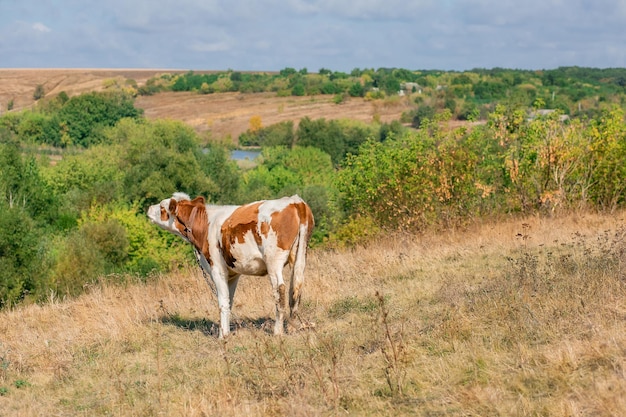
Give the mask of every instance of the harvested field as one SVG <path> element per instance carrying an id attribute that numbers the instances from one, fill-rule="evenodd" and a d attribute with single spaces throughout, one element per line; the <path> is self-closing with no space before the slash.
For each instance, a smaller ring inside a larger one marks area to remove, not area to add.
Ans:
<path id="1" fill-rule="evenodd" d="M 252 116 L 260 116 L 264 126 L 292 119 L 296 124 L 302 117 L 333 119 L 350 119 L 369 122 L 375 119 L 385 122 L 399 119 L 403 111 L 409 108 L 410 102 L 408 98 L 395 97 L 391 99 L 370 101 L 360 98 L 351 98 L 340 104 L 335 104 L 332 96 L 326 95 L 297 97 L 293 96 L 279 97 L 273 93 L 255 93 L 245 94 L 239 93 L 203 94 L 184 92 L 178 93 L 169 92 L 146 96 L 138 96 L 135 106 L 144 110 L 147 119 L 167 119 L 180 120 L 190 125 L 200 133 L 210 133 L 210 137 L 214 139 L 231 138 L 236 140 L 241 133 L 247 130 Z M 140 86 L 153 76 L 164 73 L 187 72 L 182 70 L 92 69 L 0 69 L 0 111 L 6 111 L 8 102 L 13 100 L 13 110 L 20 110 L 34 105 L 33 94 L 37 85 L 42 85 L 47 98 L 64 91 L 70 96 L 92 91 L 103 90 L 105 81 L 116 79 L 122 81 L 133 80 Z"/>

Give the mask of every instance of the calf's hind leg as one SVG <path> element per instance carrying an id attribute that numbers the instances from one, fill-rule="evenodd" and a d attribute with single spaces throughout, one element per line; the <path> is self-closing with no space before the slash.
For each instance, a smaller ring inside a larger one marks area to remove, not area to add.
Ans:
<path id="1" fill-rule="evenodd" d="M 268 274 L 272 287 L 276 309 L 276 318 L 274 326 L 274 334 L 279 335 L 284 333 L 284 321 L 287 305 L 286 288 L 283 277 L 283 267 L 284 263 L 281 263 L 280 266 L 276 265 L 276 264 L 272 266 L 268 265 Z"/>

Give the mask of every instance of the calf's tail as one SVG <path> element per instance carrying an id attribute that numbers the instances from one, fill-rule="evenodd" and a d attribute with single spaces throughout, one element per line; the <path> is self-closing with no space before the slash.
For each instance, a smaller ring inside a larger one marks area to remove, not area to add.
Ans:
<path id="1" fill-rule="evenodd" d="M 304 275 L 306 264 L 307 247 L 314 227 L 314 219 L 309 206 L 303 202 L 298 205 L 298 212 L 300 220 L 299 230 L 295 249 L 295 258 L 293 264 L 289 296 L 289 301 L 292 318 L 297 311 L 301 297 L 302 287 L 304 283 Z"/>

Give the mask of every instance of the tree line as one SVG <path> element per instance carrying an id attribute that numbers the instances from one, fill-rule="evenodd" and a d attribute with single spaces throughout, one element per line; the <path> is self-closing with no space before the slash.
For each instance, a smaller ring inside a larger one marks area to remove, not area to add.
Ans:
<path id="1" fill-rule="evenodd" d="M 498 68 L 463 71 L 409 70 L 400 68 L 354 69 L 349 73 L 321 68 L 316 74 L 304 69 L 285 68 L 276 73 L 227 71 L 204 73 L 190 72 L 179 74 L 164 73 L 151 78 L 145 85 L 138 88 L 137 94 L 154 94 L 164 91 L 190 91 L 205 94 L 228 92 L 252 93 L 257 92 L 273 92 L 281 96 L 292 95 L 296 96 L 326 94 L 334 95 L 338 103 L 348 97 L 363 97 L 374 99 L 403 95 L 408 96 L 415 108 L 405 116 L 411 121 L 422 107 L 435 110 L 450 109 L 453 118 L 464 120 L 481 117 L 485 119 L 497 103 L 506 102 L 507 106 L 557 109 L 568 115 L 595 117 L 607 104 L 623 105 L 626 99 L 626 68 L 611 68 L 561 67 L 556 69 L 542 70 L 523 70 Z M 419 127 L 419 119 L 414 124 Z"/>

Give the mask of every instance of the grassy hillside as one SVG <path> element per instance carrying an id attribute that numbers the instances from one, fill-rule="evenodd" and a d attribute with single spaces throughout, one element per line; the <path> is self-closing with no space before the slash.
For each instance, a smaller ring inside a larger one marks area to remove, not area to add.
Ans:
<path id="1" fill-rule="evenodd" d="M 238 332 L 224 341 L 216 339 L 215 324 L 218 317 L 215 300 L 195 266 L 171 275 L 155 277 L 144 282 L 97 285 L 76 300 L 51 299 L 43 305 L 26 305 L 0 313 L 0 416 L 72 415 L 256 415 L 396 415 L 490 415 L 611 416 L 626 415 L 626 281 L 624 212 L 613 216 L 581 215 L 550 219 L 533 218 L 473 227 L 469 230 L 422 236 L 395 236 L 366 247 L 343 252 L 311 251 L 301 318 L 295 324 L 305 328 L 281 338 L 271 336 L 272 303 L 267 279 L 242 278 L 234 309 Z"/>

